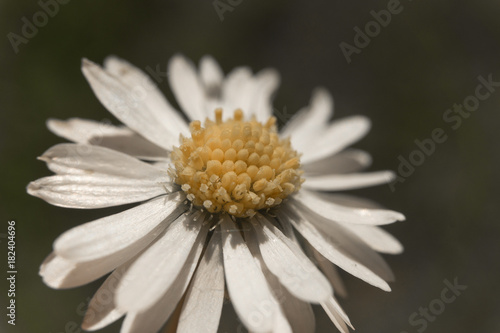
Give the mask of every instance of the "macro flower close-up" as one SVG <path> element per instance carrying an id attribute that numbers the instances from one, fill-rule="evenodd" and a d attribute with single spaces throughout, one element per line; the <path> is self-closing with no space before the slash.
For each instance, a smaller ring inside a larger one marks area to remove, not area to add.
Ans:
<path id="1" fill-rule="evenodd" d="M 205 55 L 196 66 L 182 55 L 174 55 L 168 63 L 168 82 L 182 113 L 167 100 L 147 74 L 125 61 L 114 56 L 106 58 L 102 67 L 86 59 L 82 62 L 83 74 L 102 105 L 124 125 L 119 125 L 78 118 L 64 120 L 48 119 L 47 125 L 51 132 L 71 142 L 54 145 L 39 157 L 54 174 L 31 182 L 27 189 L 28 193 L 56 206 L 79 209 L 92 209 L 128 205 L 120 212 L 93 220 L 68 230 L 54 240 L 53 251 L 40 266 L 40 274 L 47 285 L 57 289 L 79 287 L 109 274 L 90 301 L 81 325 L 84 330 L 98 330 L 124 317 L 120 332 L 157 332 L 168 322 L 178 332 L 217 332 L 224 302 L 229 299 L 238 318 L 250 332 L 315 332 L 315 322 L 312 305 L 320 305 L 340 332 L 348 332 L 352 324 L 336 298 L 347 294 L 338 268 L 377 288 L 388 291 L 395 276 L 380 254 L 400 254 L 403 250 L 402 244 L 381 227 L 406 218 L 400 213 L 386 209 L 373 202 L 342 192 L 389 183 L 395 179 L 391 171 L 367 171 L 373 161 L 369 152 L 350 147 L 366 135 L 370 128 L 369 118 L 357 115 L 334 119 L 333 97 L 323 88 L 314 89 L 310 102 L 283 126 L 279 126 L 272 99 L 281 80 L 276 70 L 266 69 L 253 73 L 248 67 L 237 67 L 225 75 L 216 60 Z"/>

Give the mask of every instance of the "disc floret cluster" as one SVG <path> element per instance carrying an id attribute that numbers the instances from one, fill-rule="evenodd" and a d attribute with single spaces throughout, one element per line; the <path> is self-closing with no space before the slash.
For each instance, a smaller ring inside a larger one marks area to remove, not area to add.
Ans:
<path id="1" fill-rule="evenodd" d="M 291 146 L 289 139 L 283 139 L 279 137 L 276 126 L 276 118 L 272 117 L 263 125 L 254 118 L 245 122 L 242 110 L 236 110 L 232 119 L 222 121 L 222 109 L 216 109 L 215 114 L 215 122 L 207 118 L 202 128 L 200 121 L 190 122 L 191 137 L 181 137 L 181 145 L 174 149 L 171 156 L 175 169 L 172 175 L 193 205 L 203 207 L 211 213 L 225 212 L 236 217 L 251 217 L 259 210 L 272 208 L 278 205 L 291 194 L 298 191 L 303 181 L 299 155 Z"/>

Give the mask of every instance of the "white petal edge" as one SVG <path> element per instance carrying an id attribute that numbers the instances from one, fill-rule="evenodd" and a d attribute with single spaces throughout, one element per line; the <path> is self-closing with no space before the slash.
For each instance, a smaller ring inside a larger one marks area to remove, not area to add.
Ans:
<path id="1" fill-rule="evenodd" d="M 105 107 L 117 118 L 130 128 L 155 144 L 168 150 L 171 150 L 172 146 L 178 143 L 178 137 L 179 131 L 175 132 L 170 132 L 168 127 L 162 124 L 162 120 L 157 118 L 155 111 L 151 111 L 151 106 L 145 101 L 144 97 L 136 92 L 118 78 L 106 71 L 96 64 L 84 58 L 82 64 L 82 71 L 90 85 L 96 96 Z"/>
<path id="2" fill-rule="evenodd" d="M 318 231 L 323 232 L 328 238 L 332 244 L 345 254 L 355 258 L 358 263 L 364 266 L 386 281 L 394 281 L 394 276 L 391 269 L 382 256 L 372 249 L 361 239 L 342 224 L 340 223 L 333 223 L 323 217 L 318 215 L 311 211 L 302 210 L 299 214 L 316 227 Z"/>
<path id="3" fill-rule="evenodd" d="M 273 328 L 278 308 L 271 291 L 263 274 L 242 237 L 239 229 L 231 219 L 225 214 L 221 223 L 224 265 L 226 285 L 235 310 L 243 324 L 252 332 L 270 332 Z"/>
<path id="4" fill-rule="evenodd" d="M 302 169 L 304 170 L 306 177 L 309 176 L 335 174 L 346 174 L 360 171 L 371 165 L 372 160 L 371 155 L 367 152 L 362 150 L 349 148 L 329 157 L 306 164 L 302 164 Z"/>
<path id="5" fill-rule="evenodd" d="M 292 143 L 297 150 L 303 153 L 300 161 L 304 164 L 311 163 L 311 162 L 325 158 L 339 152 L 362 138 L 367 134 L 371 126 L 371 122 L 367 117 L 361 116 L 353 116 L 335 121 L 327 128 L 323 131 L 318 131 L 318 129 L 310 129 L 309 136 L 314 136 L 314 149 L 310 149 L 310 146 L 303 147 L 295 146 L 293 140 Z"/>
<path id="6" fill-rule="evenodd" d="M 330 118 L 333 114 L 333 99 L 328 91 L 322 88 L 318 88 L 313 91 L 309 106 L 302 109 L 286 124 L 280 134 L 283 137 L 289 137 L 295 150 L 300 148 L 305 150 L 308 146 L 307 145 L 311 138 L 311 133 L 324 128 Z"/>
<path id="7" fill-rule="evenodd" d="M 374 250 L 378 252 L 389 254 L 399 254 L 403 252 L 404 248 L 402 244 L 393 236 L 384 230 L 379 227 L 366 225 L 345 224 L 343 225 L 355 234 L 369 246 Z"/>
<path id="8" fill-rule="evenodd" d="M 391 289 L 387 282 L 385 281 L 371 270 L 359 262 L 359 258 L 348 252 L 346 253 L 342 248 L 338 248 L 339 245 L 333 243 L 328 235 L 322 231 L 317 229 L 314 225 L 287 207 L 279 213 L 280 218 L 289 220 L 292 224 L 307 241 L 326 258 L 347 272 L 374 286 L 386 291 L 390 291 Z M 348 244 L 347 245 L 355 246 L 358 244 Z M 286 212 L 286 217 L 281 216 Z"/>
<path id="9" fill-rule="evenodd" d="M 272 274 L 266 265 L 259 249 L 257 238 L 254 230 L 247 228 L 244 232 L 249 249 L 254 257 L 257 264 L 263 273 L 276 300 L 280 305 L 280 310 L 282 310 L 294 332 L 307 333 L 314 333 L 315 329 L 315 320 L 313 311 L 311 305 L 296 298 L 281 284 L 276 276 Z"/>
<path id="10" fill-rule="evenodd" d="M 259 244 L 259 248 L 265 263 L 269 269 L 279 280 L 282 285 L 293 295 L 301 300 L 312 303 L 320 303 L 327 300 L 332 293 L 332 289 L 328 281 L 296 244 L 289 239 L 277 228 L 261 215 L 251 220 Z"/>
<path id="11" fill-rule="evenodd" d="M 202 81 L 206 92 L 208 89 L 209 93 L 211 89 L 215 89 L 220 92 L 222 88 L 222 83 L 224 78 L 224 74 L 222 70 L 216 60 L 212 56 L 206 55 L 201 58 L 199 68 L 200 68 L 199 72 L 201 80 Z"/>
<path id="12" fill-rule="evenodd" d="M 134 311 L 128 312 L 121 328 L 121 333 L 157 333 L 174 311 L 188 287 L 201 255 L 205 244 L 205 239 L 208 232 L 207 226 L 203 226 L 198 235 L 198 237 L 186 261 L 171 287 L 165 292 L 161 294 L 157 301 L 148 308 L 144 308 L 140 311 Z M 154 269 L 154 263 L 150 266 Z M 132 283 L 136 281 L 132 280 Z"/>
<path id="13" fill-rule="evenodd" d="M 306 207 L 315 213 L 329 220 L 337 222 L 358 224 L 367 225 L 383 225 L 392 223 L 396 221 L 401 221 L 405 220 L 404 215 L 395 211 L 379 209 L 362 209 L 339 205 L 332 202 L 324 200 L 313 192 L 302 190 L 294 195 L 292 198 L 292 204 L 299 206 Z"/>
<path id="14" fill-rule="evenodd" d="M 315 260 L 315 262 L 328 279 L 333 287 L 334 293 L 339 295 L 344 298 L 347 297 L 347 290 L 339 273 L 337 269 L 333 263 L 332 263 L 320 253 L 309 243 L 305 242 L 304 246 L 305 246 L 309 253 Z"/>
<path id="15" fill-rule="evenodd" d="M 395 174 L 391 171 L 380 171 L 376 172 L 358 173 L 336 175 L 316 176 L 307 176 L 305 182 L 301 185 L 305 188 L 316 190 L 329 191 L 336 191 L 357 189 L 389 183 L 395 179 Z"/>
<path id="16" fill-rule="evenodd" d="M 95 331 L 103 328 L 114 322 L 125 315 L 125 311 L 118 309 L 114 301 L 116 288 L 122 278 L 124 273 L 128 268 L 135 258 L 133 258 L 126 263 L 119 267 L 107 278 L 94 295 L 90 301 L 82 323 L 82 329 L 89 331 Z"/>
<path id="17" fill-rule="evenodd" d="M 319 196 L 324 200 L 333 202 L 340 205 L 354 208 L 369 209 L 385 209 L 382 205 L 372 200 L 352 195 L 342 193 L 321 192 L 315 191 L 314 193 Z"/>
<path id="18" fill-rule="evenodd" d="M 60 256 L 68 260 L 76 262 L 84 262 L 110 256 L 128 256 L 128 253 L 137 253 L 138 248 L 143 248 L 150 243 L 174 220 L 187 209 L 182 202 L 185 198 L 184 194 L 179 192 L 163 196 L 122 212 L 86 223 L 71 229 L 59 236 L 54 243 L 54 250 Z"/>
<path id="19" fill-rule="evenodd" d="M 108 56 L 104 62 L 104 66 L 107 71 L 118 78 L 124 83 L 130 87 L 132 92 L 136 94 L 148 105 L 148 109 L 161 124 L 167 128 L 170 133 L 187 135 L 190 133 L 188 125 L 177 110 L 171 106 L 163 94 L 158 88 L 157 84 L 145 73 L 125 60 L 114 56 Z"/>
<path id="20" fill-rule="evenodd" d="M 168 77 L 171 88 L 179 104 L 183 110 L 191 120 L 201 120 L 205 119 L 206 115 L 204 108 L 206 101 L 204 88 L 196 70 L 194 65 L 187 59 L 183 56 L 179 55 L 175 55 L 170 60 L 168 65 L 169 71 L 169 75 Z"/>
<path id="21" fill-rule="evenodd" d="M 258 121 L 264 123 L 273 115 L 273 111 L 272 100 L 273 95 L 280 83 L 280 75 L 276 70 L 272 69 L 264 69 L 256 74 L 255 79 L 257 87 L 250 107 L 251 113 L 255 115 Z"/>
<path id="22" fill-rule="evenodd" d="M 152 165 L 139 160 L 136 158 L 112 149 L 84 144 L 63 143 L 53 146 L 46 151 L 38 158 L 47 163 L 48 168 L 52 171 L 58 174 L 76 174 L 85 175 L 97 173 L 134 179 L 146 179 L 162 181 L 169 178 L 164 171 Z"/>
<path id="23" fill-rule="evenodd" d="M 99 122 L 91 120 L 76 118 L 71 118 L 66 120 L 50 119 L 47 122 L 47 126 L 51 132 L 70 141 L 78 143 L 100 146 L 115 150 L 135 157 L 147 160 L 162 160 L 168 157 L 168 151 L 147 140 L 138 134 L 126 127 L 118 127 L 105 122 Z"/>
<path id="24" fill-rule="evenodd" d="M 41 266 L 39 273 L 45 284 L 54 289 L 66 289 L 81 286 L 97 279 L 110 272 L 128 259 L 127 257 L 122 261 L 114 262 L 116 261 L 110 262 L 106 260 L 98 260 L 81 263 L 73 263 L 59 256 L 58 257 L 53 251 L 44 261 Z"/>
<path id="25" fill-rule="evenodd" d="M 161 182 L 145 180 L 130 179 L 99 174 L 82 174 L 78 175 L 56 175 L 42 178 L 30 183 L 27 188 L 27 192 L 31 195 L 41 198 L 47 202 L 60 207 L 86 209 L 91 209 L 115 206 L 147 200 L 166 193 L 166 189 Z"/>
<path id="26" fill-rule="evenodd" d="M 154 305 L 161 297 L 172 285 L 186 263 L 192 248 L 196 245 L 199 233 L 203 232 L 202 227 L 203 220 L 197 220 L 196 215 L 190 214 L 183 214 L 170 224 L 163 234 L 158 237 L 156 242 L 147 248 L 138 259 L 134 262 L 124 276 L 133 282 L 123 285 L 119 285 L 117 291 L 117 297 L 116 302 L 120 308 L 132 312 L 140 312 Z"/>
<path id="27" fill-rule="evenodd" d="M 250 107 L 253 101 L 254 96 L 257 90 L 257 85 L 251 71 L 248 67 L 237 67 L 229 73 L 223 83 L 222 98 L 223 104 L 228 106 L 230 109 L 225 111 L 223 115 L 224 120 L 233 116 L 233 110 L 240 108 L 245 112 L 252 114 Z"/>
<path id="28" fill-rule="evenodd" d="M 186 293 L 177 329 L 177 333 L 189 333 L 193 332 L 202 333 L 216 333 L 217 331 L 221 314 L 225 291 L 224 272 L 220 231 L 218 229 L 213 234 Z"/>
<path id="29" fill-rule="evenodd" d="M 340 332 L 345 333 L 350 332 L 346 325 L 347 324 L 354 329 L 349 320 L 334 298 L 333 297 L 326 302 L 321 304 L 324 310 L 327 314 L 331 320 Z"/>

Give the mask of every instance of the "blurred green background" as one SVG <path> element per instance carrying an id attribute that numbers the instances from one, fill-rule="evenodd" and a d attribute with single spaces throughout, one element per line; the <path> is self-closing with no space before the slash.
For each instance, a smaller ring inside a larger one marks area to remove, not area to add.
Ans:
<path id="1" fill-rule="evenodd" d="M 17 326 L 7 325 L 3 312 L 0 327 L 1 332 L 79 332 L 73 325 L 82 319 L 81 306 L 97 289 L 102 280 L 77 289 L 58 291 L 46 287 L 38 275 L 39 264 L 50 251 L 54 238 L 69 228 L 122 209 L 74 210 L 55 207 L 24 193 L 27 182 L 50 174 L 44 164 L 35 158 L 51 146 L 62 141 L 45 128 L 45 119 L 78 117 L 116 122 L 95 98 L 80 72 L 80 61 L 83 56 L 100 63 L 108 54 L 116 54 L 143 68 L 166 68 L 167 60 L 178 51 L 197 62 L 203 54 L 211 54 L 219 61 L 226 72 L 238 65 L 249 65 L 254 70 L 275 66 L 282 75 L 282 83 L 275 100 L 275 109 L 293 112 L 308 103 L 313 87 L 325 86 L 335 97 L 336 118 L 362 113 L 373 120 L 373 128 L 369 135 L 355 146 L 372 152 L 374 159 L 372 170 L 398 169 L 400 155 L 407 159 L 417 147 L 414 141 L 429 138 L 434 128 L 442 128 L 448 137 L 404 182 L 396 184 L 393 192 L 388 185 L 353 192 L 406 214 L 408 221 L 386 227 L 405 244 L 405 252 L 399 256 L 386 256 L 397 277 L 392 293 L 384 293 L 344 273 L 350 297 L 341 302 L 358 332 L 487 332 L 500 332 L 499 269 L 499 190 L 500 90 L 492 93 L 455 131 L 443 119 L 444 112 L 474 93 L 480 75 L 500 81 L 500 5 L 499 1 L 403 0 L 400 5 L 401 11 L 362 49 L 347 62 L 339 45 L 342 41 L 353 45 L 356 26 L 363 29 L 373 18 L 370 12 L 385 9 L 390 1 L 233 1 L 221 20 L 212 1 L 69 1 L 15 52 L 7 36 L 11 32 L 21 36 L 24 16 L 30 21 L 43 8 L 35 1 L 0 1 L 0 27 L 3 37 L 0 53 L 0 143 L 1 168 L 0 234 L 6 234 L 8 219 L 17 221 Z M 468 288 L 426 327 L 409 323 L 409 317 L 441 296 L 445 279 L 456 279 Z M 336 330 L 325 314 L 317 308 L 317 333 Z M 233 314 L 229 311 L 223 316 L 220 332 L 237 332 Z M 5 309 L 7 285 L 3 278 L 0 287 L 0 308 Z M 6 240 L 0 237 L 2 271 L 6 271 Z M 119 332 L 119 321 L 101 332 Z M 171 100 L 172 94 L 164 81 L 159 86 Z"/>

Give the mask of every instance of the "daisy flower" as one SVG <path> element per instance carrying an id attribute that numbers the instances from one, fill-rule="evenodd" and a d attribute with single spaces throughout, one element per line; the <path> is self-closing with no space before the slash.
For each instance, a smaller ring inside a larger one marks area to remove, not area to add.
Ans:
<path id="1" fill-rule="evenodd" d="M 91 209 L 137 203 L 133 208 L 77 226 L 61 235 L 54 243 L 54 250 L 41 265 L 40 273 L 47 286 L 60 289 L 80 286 L 109 274 L 90 302 L 82 326 L 86 330 L 97 330 L 125 316 L 120 332 L 157 332 L 169 321 L 177 332 L 217 332 L 224 299 L 229 298 L 241 322 L 251 332 L 315 332 L 315 321 L 311 304 L 320 304 L 340 331 L 347 332 L 351 322 L 336 300 L 336 295 L 345 295 L 345 290 L 337 271 L 337 267 L 387 292 L 394 275 L 378 252 L 396 254 L 402 251 L 402 244 L 378 226 L 404 220 L 403 214 L 381 208 L 372 202 L 335 192 L 387 183 L 393 179 L 392 172 L 360 172 L 371 164 L 370 155 L 364 151 L 346 148 L 367 134 L 370 126 L 368 118 L 355 116 L 332 122 L 333 104 L 330 94 L 322 88 L 314 92 L 309 106 L 303 109 L 279 132 L 273 115 L 272 96 L 279 83 L 279 75 L 271 68 L 254 74 L 246 67 L 236 68 L 226 76 L 212 57 L 203 57 L 198 68 L 182 56 L 174 56 L 169 63 L 169 84 L 189 123 L 164 97 L 151 79 L 139 69 L 116 57 L 107 58 L 103 67 L 83 59 L 82 71 L 99 101 L 125 126 L 116 126 L 78 118 L 48 121 L 49 130 L 73 143 L 56 144 L 40 157 L 55 174 L 28 184 L 28 193 L 60 207 Z"/>

